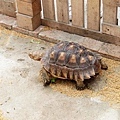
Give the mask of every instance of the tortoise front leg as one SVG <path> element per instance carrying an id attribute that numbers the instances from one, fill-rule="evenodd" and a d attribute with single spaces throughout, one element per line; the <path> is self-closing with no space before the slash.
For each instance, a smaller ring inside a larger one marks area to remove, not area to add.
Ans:
<path id="1" fill-rule="evenodd" d="M 43 67 L 41 70 L 41 76 L 43 83 L 44 86 L 48 86 L 51 82 L 51 76 Z"/>
<path id="2" fill-rule="evenodd" d="M 106 63 L 104 61 L 100 60 L 101 68 L 101 69 L 106 70 L 108 69 L 108 67 Z"/>
<path id="3" fill-rule="evenodd" d="M 78 79 L 76 82 L 76 89 L 79 90 L 84 90 L 86 87 L 82 80 Z"/>

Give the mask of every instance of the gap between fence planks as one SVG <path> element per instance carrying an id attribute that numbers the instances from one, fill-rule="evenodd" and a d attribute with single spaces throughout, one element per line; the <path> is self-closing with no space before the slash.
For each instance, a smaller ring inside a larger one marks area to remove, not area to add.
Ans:
<path id="1" fill-rule="evenodd" d="M 68 0 L 56 0 L 57 8 L 57 15 L 58 21 L 64 23 L 68 24 L 69 22 L 69 7 Z"/>
<path id="2" fill-rule="evenodd" d="M 100 31 L 100 0 L 93 0 L 95 1 L 92 0 L 88 0 L 87 3 L 87 28 L 93 30 Z"/>
<path id="3" fill-rule="evenodd" d="M 84 0 L 71 0 L 72 10 L 72 25 L 80 27 L 84 27 Z"/>
<path id="4" fill-rule="evenodd" d="M 55 11 L 54 4 L 54 0 L 42 0 L 43 8 L 43 12 L 45 20 L 46 19 L 55 20 Z"/>

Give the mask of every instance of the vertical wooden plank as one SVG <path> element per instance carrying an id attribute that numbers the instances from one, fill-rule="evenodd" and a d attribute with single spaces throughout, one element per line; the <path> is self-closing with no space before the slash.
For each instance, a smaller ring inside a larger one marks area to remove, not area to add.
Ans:
<path id="1" fill-rule="evenodd" d="M 3 13 L 3 0 L 0 0 L 0 13 Z"/>
<path id="2" fill-rule="evenodd" d="M 93 30 L 99 31 L 100 29 L 100 0 L 93 0 L 95 1 L 91 0 L 88 0 L 87 6 L 88 4 L 87 9 L 87 28 Z"/>
<path id="3" fill-rule="evenodd" d="M 117 6 L 116 0 L 103 0 L 103 22 L 116 25 L 117 23 L 117 9 L 116 4 Z"/>
<path id="4" fill-rule="evenodd" d="M 54 4 L 54 0 L 42 0 L 43 8 L 43 10 L 44 18 L 47 19 L 55 20 L 55 13 Z"/>
<path id="5" fill-rule="evenodd" d="M 72 23 L 74 26 L 83 27 L 84 25 L 84 0 L 71 0 L 72 10 Z"/>
<path id="6" fill-rule="evenodd" d="M 69 21 L 69 9 L 68 0 L 56 0 L 57 8 L 57 13 L 58 21 L 60 22 L 67 23 L 68 25 Z"/>

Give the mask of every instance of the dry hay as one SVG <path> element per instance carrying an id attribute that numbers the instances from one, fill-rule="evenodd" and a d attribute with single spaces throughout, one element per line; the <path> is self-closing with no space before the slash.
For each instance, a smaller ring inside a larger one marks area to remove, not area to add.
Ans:
<path id="1" fill-rule="evenodd" d="M 118 104 L 119 107 L 120 103 L 120 62 L 118 61 L 116 61 L 109 59 L 104 58 L 103 60 L 106 62 L 109 68 L 107 71 L 105 71 L 103 70 L 101 74 L 100 72 L 100 76 L 98 76 L 97 80 L 92 82 L 93 83 L 89 83 L 89 87 L 90 85 L 91 89 L 86 89 L 82 91 L 79 91 L 75 89 L 75 83 L 74 83 L 70 81 L 66 81 L 60 80 L 56 81 L 56 84 L 52 84 L 50 85 L 53 90 L 58 91 L 69 96 L 73 97 L 86 96 L 93 97 L 97 96 L 101 96 L 101 98 L 105 101 L 107 101 L 112 104 Z"/>
<path id="2" fill-rule="evenodd" d="M 0 120 L 6 120 L 3 116 L 3 114 L 0 110 Z"/>

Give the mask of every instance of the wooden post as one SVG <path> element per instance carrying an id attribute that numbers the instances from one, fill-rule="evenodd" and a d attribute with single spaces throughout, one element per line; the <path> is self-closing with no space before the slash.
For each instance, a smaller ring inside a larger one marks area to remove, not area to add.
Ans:
<path id="1" fill-rule="evenodd" d="M 0 0 L 0 13 L 13 17 L 16 17 L 16 12 L 15 14 L 16 9 L 15 4 L 15 0 Z"/>
<path id="2" fill-rule="evenodd" d="M 3 13 L 3 0 L 0 0 L 0 13 Z"/>
<path id="3" fill-rule="evenodd" d="M 17 6 L 18 10 L 17 15 L 17 23 L 18 27 L 20 27 L 27 30 L 34 30 L 38 27 L 40 26 L 41 22 L 41 1 L 39 0 L 17 0 Z"/>

